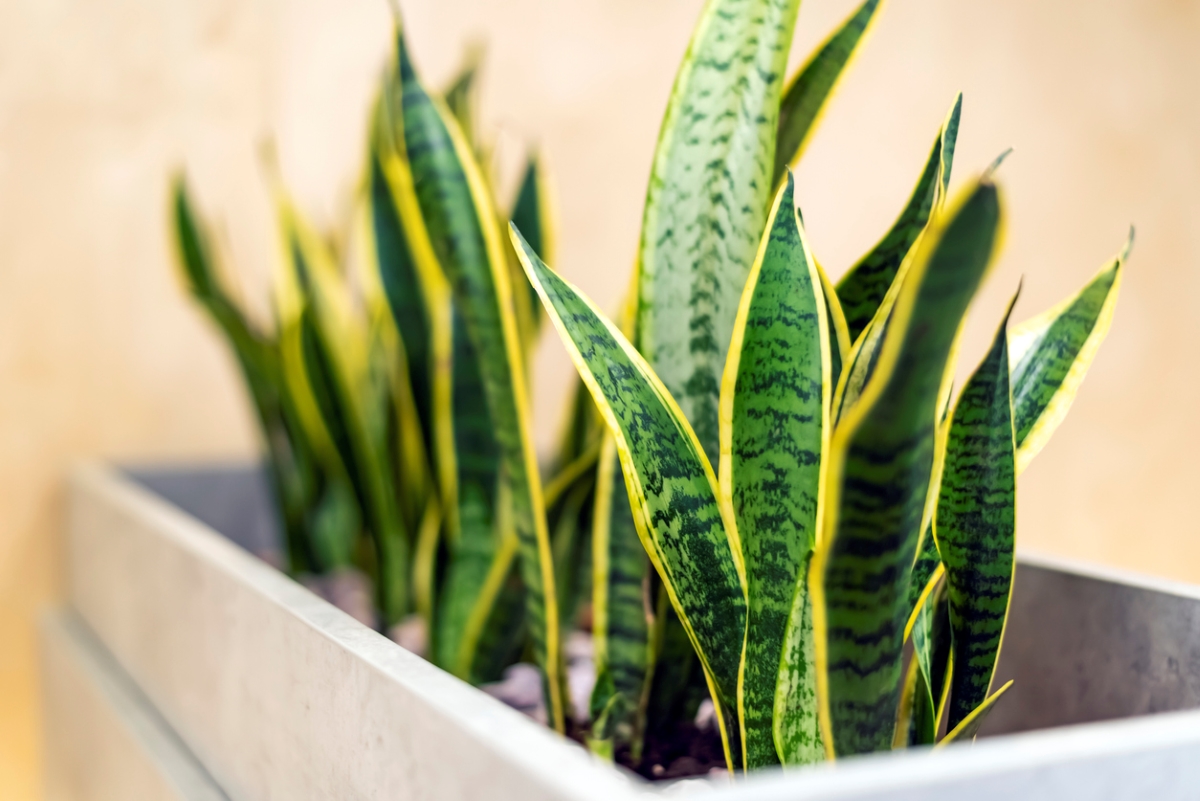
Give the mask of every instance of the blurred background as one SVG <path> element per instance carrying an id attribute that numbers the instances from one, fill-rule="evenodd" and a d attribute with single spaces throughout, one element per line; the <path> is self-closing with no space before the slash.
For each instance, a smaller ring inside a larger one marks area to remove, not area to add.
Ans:
<path id="1" fill-rule="evenodd" d="M 0 794 L 7 799 L 39 799 L 39 733 L 34 630 L 38 611 L 57 596 L 62 477 L 75 459 L 95 457 L 129 462 L 248 459 L 257 452 L 256 433 L 233 361 L 222 340 L 179 289 L 165 214 L 168 176 L 184 166 L 205 211 L 215 217 L 251 304 L 266 312 L 268 279 L 278 260 L 273 216 L 255 149 L 265 136 L 275 137 L 284 177 L 303 209 L 320 224 L 334 225 L 348 213 L 361 169 L 368 103 L 392 42 L 385 0 L 8 0 L 0 6 Z M 1199 370 L 1187 354 L 1200 332 L 1200 3 L 1183 0 L 1114 0 L 1104 3 L 977 0 L 892 0 L 835 98 L 797 173 L 800 201 L 816 252 L 835 279 L 884 232 L 905 200 L 955 92 L 966 92 L 955 170 L 960 182 L 1010 145 L 1016 150 L 999 173 L 1010 211 L 1006 248 L 966 334 L 962 370 L 973 368 L 1020 277 L 1025 277 L 1018 321 L 1072 293 L 1120 247 L 1131 222 L 1139 232 L 1111 333 L 1068 420 L 1021 481 L 1020 547 L 1187 580 L 1200 580 L 1200 540 L 1191 513 L 1200 475 Z M 626 286 L 659 119 L 701 0 L 401 0 L 419 70 L 434 87 L 451 78 L 471 42 L 485 44 L 482 120 L 497 133 L 500 185 L 511 187 L 525 146 L 544 147 L 560 203 L 560 270 L 609 310 Z M 542 446 L 550 444 L 572 369 L 555 336 L 547 335 L 536 359 L 535 426 Z M 856 4 L 851 0 L 805 0 L 793 57 L 796 63 Z"/>

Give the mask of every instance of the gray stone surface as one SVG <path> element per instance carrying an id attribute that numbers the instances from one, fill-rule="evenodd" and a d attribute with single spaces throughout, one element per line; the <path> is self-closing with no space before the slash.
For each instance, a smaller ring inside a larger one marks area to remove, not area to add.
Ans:
<path id="1" fill-rule="evenodd" d="M 47 614 L 41 622 L 39 634 L 43 704 L 45 798 L 49 801 L 108 801 L 112 799 L 136 799 L 140 801 L 230 801 L 194 756 L 77 616 L 67 610 Z"/>
<path id="2" fill-rule="evenodd" d="M 71 478 L 68 536 L 71 603 L 232 798 L 243 800 L 290 799 L 631 799 L 659 791 L 598 763 L 578 748 L 360 625 L 171 504 L 110 469 L 90 466 Z M 841 799 L 845 801 L 1000 799 L 1197 799 L 1200 791 L 1200 711 L 1146 714 L 1197 707 L 1196 628 L 1200 594 L 1190 587 L 1022 555 L 1001 672 L 1022 687 L 1007 708 L 1001 703 L 990 724 L 993 735 L 971 746 L 880 755 L 786 773 L 767 773 L 736 781 L 688 781 L 665 792 L 750 801 Z M 254 516 L 252 483 L 216 481 L 206 503 L 232 503 L 247 516 Z M 197 509 L 204 505 L 182 479 L 165 494 Z M 215 522 L 224 513 L 200 508 L 201 517 Z"/>

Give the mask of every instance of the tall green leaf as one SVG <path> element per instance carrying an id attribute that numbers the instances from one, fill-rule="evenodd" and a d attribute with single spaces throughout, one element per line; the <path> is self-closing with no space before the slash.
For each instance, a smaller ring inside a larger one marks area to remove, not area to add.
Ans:
<path id="1" fill-rule="evenodd" d="M 860 397 L 839 422 L 832 439 L 822 532 L 813 566 L 812 582 L 822 729 L 828 754 L 841 756 L 888 749 L 892 746 L 899 694 L 903 638 L 908 609 L 907 589 L 934 465 L 935 438 L 941 399 L 949 384 L 947 367 L 967 308 L 988 269 L 998 237 L 1001 216 L 998 189 L 984 179 L 969 188 L 954 209 L 938 218 L 919 246 L 892 311 L 876 369 Z"/>
<path id="2" fill-rule="evenodd" d="M 721 400 L 720 497 L 736 523 L 747 568 L 747 632 L 739 704 L 746 769 L 779 764 L 781 756 L 789 762 L 813 762 L 823 756 L 815 704 L 815 670 L 811 660 L 811 620 L 807 600 L 799 601 L 800 614 L 789 621 L 795 595 L 807 596 L 807 569 L 816 540 L 820 489 L 830 433 L 831 338 L 820 277 L 795 211 L 794 182 L 789 171 L 773 205 L 758 256 L 750 272 L 735 324 L 724 376 Z M 807 629 L 789 636 L 789 624 Z M 784 651 L 785 641 L 800 648 L 797 652 Z M 776 707 L 777 681 L 783 696 Z"/>
<path id="3" fill-rule="evenodd" d="M 646 584 L 650 565 L 638 536 L 618 458 L 616 440 L 610 435 L 605 437 L 598 461 L 594 521 L 592 533 L 592 583 L 593 637 L 597 683 L 591 699 L 593 721 L 605 714 L 604 724 L 593 728 L 593 745 L 605 740 L 608 754 L 628 746 L 635 761 L 640 755 L 644 726 L 642 701 L 649 675 L 649 630 L 645 600 Z"/>
<path id="4" fill-rule="evenodd" d="M 1041 450 L 1065 417 L 1092 362 L 1110 328 L 1123 272 L 1133 241 L 1132 229 L 1121 252 L 1107 265 L 1079 293 L 1032 319 L 1014 328 L 1010 335 L 1011 345 L 1013 406 L 1017 448 L 1017 469 L 1020 473 Z"/>
<path id="5" fill-rule="evenodd" d="M 776 139 L 773 185 L 778 185 L 789 165 L 795 165 L 801 156 L 809 138 L 844 71 L 876 16 L 882 0 L 865 0 L 822 45 L 818 47 L 788 84 L 781 101 Z"/>
<path id="6" fill-rule="evenodd" d="M 432 322 L 412 248 L 384 166 L 389 156 L 382 141 L 387 135 L 377 122 L 372 133 L 367 174 L 367 202 L 372 248 L 380 282 L 403 346 L 408 379 L 420 419 L 422 436 L 425 443 L 433 442 L 433 367 Z"/>
<path id="7" fill-rule="evenodd" d="M 478 91 L 480 71 L 483 58 L 483 46 L 476 44 L 468 47 L 461 67 L 443 93 L 442 97 L 446 106 L 453 115 L 468 139 L 478 150 L 483 149 L 477 124 L 478 110 Z"/>
<path id="8" fill-rule="evenodd" d="M 401 96 L 403 148 L 413 172 L 417 197 L 430 237 L 449 282 L 477 360 L 493 434 L 499 446 L 512 499 L 514 523 L 520 546 L 522 579 L 526 589 L 530 633 L 538 663 L 545 673 L 548 716 L 555 729 L 565 730 L 561 639 L 549 532 L 545 520 L 537 460 L 529 429 L 529 407 L 523 353 L 514 312 L 510 275 L 495 213 L 484 179 L 460 128 L 443 105 L 426 94 L 409 59 L 402 31 L 397 30 L 397 52 Z"/>
<path id="9" fill-rule="evenodd" d="M 951 657 L 952 638 L 945 581 L 941 580 L 942 572 L 937 571 L 930 591 L 922 596 L 912 631 L 913 663 L 911 668 L 916 673 L 912 704 L 911 723 L 908 729 L 896 734 L 907 734 L 907 745 L 931 745 L 935 743 L 942 712 Z"/>
<path id="10" fill-rule="evenodd" d="M 639 252 L 638 346 L 692 424 L 710 462 L 716 464 L 719 450 L 718 409 L 721 377 L 743 285 L 753 262 L 771 200 L 776 131 L 784 71 L 799 0 L 707 0 L 674 83 L 658 141 L 647 195 Z"/>
<path id="11" fill-rule="evenodd" d="M 1013 680 L 1009 680 L 977 707 L 956 727 L 947 732 L 944 738 L 938 743 L 938 747 L 947 745 L 956 742 L 970 741 L 974 739 L 997 702 L 1013 685 Z"/>
<path id="12" fill-rule="evenodd" d="M 716 478 L 696 436 L 671 395 L 622 333 L 573 287 L 546 267 L 514 229 L 513 241 L 523 265 L 615 439 L 640 540 L 656 570 L 704 666 L 718 711 L 730 765 L 738 752 L 735 710 L 746 614 L 744 565 L 732 521 L 726 521 L 719 501 Z"/>
<path id="13" fill-rule="evenodd" d="M 454 433 L 453 376 L 454 328 L 451 292 L 423 219 L 416 194 L 412 172 L 404 149 L 398 96 L 398 75 L 394 69 L 389 75 L 377 109 L 371 145 L 373 156 L 391 198 L 381 197 L 375 210 L 391 206 L 399 221 L 398 236 L 390 238 L 397 246 L 391 258 L 379 260 L 380 279 L 400 335 L 417 319 L 425 321 L 425 336 L 419 329 L 410 335 L 425 343 L 426 356 L 419 356 L 420 349 L 405 339 L 406 352 L 417 351 L 416 364 L 408 362 L 414 401 L 422 418 L 422 431 L 438 489 L 440 513 L 450 544 L 458 540 L 458 470 Z M 436 548 L 426 538 L 420 570 L 424 571 Z M 376 238 L 386 237 L 391 224 L 383 220 Z M 422 317 L 414 318 L 413 306 L 420 305 Z M 385 187 L 371 188 L 371 196 Z"/>
<path id="14" fill-rule="evenodd" d="M 363 319 L 356 315 L 348 289 L 323 241 L 308 228 L 277 185 L 277 202 L 287 265 L 277 286 L 281 323 L 284 329 L 284 359 L 294 391 L 305 399 L 300 411 L 307 409 L 308 428 L 322 441 L 329 460 L 335 452 L 360 504 L 376 550 L 376 587 L 381 611 L 387 624 L 398 622 L 409 609 L 409 551 L 411 543 L 397 504 L 396 484 L 386 444 L 386 396 L 370 369 L 369 337 Z"/>
<path id="15" fill-rule="evenodd" d="M 320 474 L 312 448 L 307 440 L 284 379 L 278 336 L 257 330 L 224 285 L 213 250 L 202 222 L 194 211 L 182 174 L 176 177 L 173 186 L 173 229 L 178 258 L 188 290 L 205 309 L 224 333 L 239 365 L 260 423 L 268 456 L 268 474 L 283 524 L 290 570 L 294 572 L 320 572 L 338 566 L 321 560 L 315 552 L 309 511 L 318 505 Z"/>
<path id="16" fill-rule="evenodd" d="M 848 362 L 852 348 L 852 343 L 844 314 L 834 286 L 818 262 L 816 266 L 820 277 L 827 316 L 827 326 L 830 332 L 830 350 L 831 366 L 830 387 L 836 388 L 840 380 L 843 367 Z"/>
<path id="17" fill-rule="evenodd" d="M 937 510 L 938 547 L 947 576 L 954 665 L 947 727 L 953 729 L 987 698 L 999 652 L 1006 621 L 1015 566 L 1016 481 L 1015 449 L 1009 369 L 1007 326 L 1011 303 L 989 351 L 962 391 L 952 416 Z"/>
<path id="18" fill-rule="evenodd" d="M 872 319 L 899 272 L 901 264 L 925 228 L 931 216 L 942 203 L 949 183 L 961 113 L 962 97 L 961 92 L 956 98 L 939 132 L 921 175 L 905 207 L 890 229 L 877 244 L 844 275 L 837 285 L 837 292 L 845 314 L 851 340 L 856 340 Z"/>
<path id="19" fill-rule="evenodd" d="M 556 227 L 553 215 L 553 202 L 544 160 L 533 153 L 528 157 L 526 165 L 511 212 L 510 219 L 522 233 L 543 262 L 552 265 L 557 264 Z M 528 303 L 518 303 L 518 310 L 527 306 L 529 314 L 527 339 L 530 343 L 539 332 L 542 318 L 541 305 L 536 293 L 525 277 L 518 264 L 514 283 L 518 292 L 523 288 L 528 294 Z"/>

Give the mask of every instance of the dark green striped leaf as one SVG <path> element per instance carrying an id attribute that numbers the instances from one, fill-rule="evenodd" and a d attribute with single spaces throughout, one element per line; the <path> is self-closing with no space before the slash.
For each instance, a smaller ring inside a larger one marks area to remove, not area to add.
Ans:
<path id="1" fill-rule="evenodd" d="M 901 264 L 926 226 L 931 216 L 943 202 L 949 182 L 961 112 L 962 95 L 959 94 L 941 127 L 923 171 L 905 207 L 893 225 L 876 246 L 848 271 L 838 283 L 837 292 L 845 314 L 851 340 L 856 340 L 875 314 L 898 274 Z"/>
<path id="2" fill-rule="evenodd" d="M 1010 335 L 1011 348 L 1014 425 L 1017 445 L 1017 469 L 1019 474 L 1041 450 L 1065 417 L 1092 362 L 1110 328 L 1125 263 L 1133 243 L 1132 229 L 1126 244 L 1114 260 L 1103 268 L 1079 293 L 1036 317 L 1015 327 Z"/>
<path id="3" fill-rule="evenodd" d="M 947 577 L 954 660 L 948 724 L 951 730 L 987 698 L 1004 630 L 1015 563 L 1016 476 L 1006 314 L 989 352 L 963 389 L 952 416 L 937 510 L 938 546 Z"/>
<path id="4" fill-rule="evenodd" d="M 367 200 L 372 244 L 380 282 L 403 347 L 407 376 L 420 421 L 422 437 L 425 443 L 433 442 L 433 391 L 431 383 L 433 377 L 431 328 L 432 324 L 415 262 L 384 166 L 386 155 L 379 141 L 383 134 L 377 128 L 372 137 L 372 147 L 369 155 Z"/>
<path id="5" fill-rule="evenodd" d="M 841 756 L 888 749 L 892 745 L 899 696 L 903 638 L 908 611 L 908 587 L 934 464 L 938 412 L 947 383 L 945 377 L 963 317 L 992 260 L 1001 218 L 998 191 L 990 182 L 974 183 L 952 210 L 939 217 L 918 246 L 889 320 L 875 371 L 859 399 L 840 419 L 831 443 L 823 534 L 819 541 L 812 584 L 823 733 L 829 753 Z"/>
<path id="6" fill-rule="evenodd" d="M 951 633 L 946 582 L 941 580 L 942 572 L 938 571 L 933 578 L 934 586 L 921 599 L 912 631 L 913 665 L 916 675 L 910 725 L 907 732 L 909 745 L 933 745 L 935 741 L 943 707 L 942 703 L 951 656 Z"/>
<path id="7" fill-rule="evenodd" d="M 419 304 L 426 325 L 424 371 L 409 364 L 410 391 L 421 418 L 421 431 L 430 472 L 438 491 L 438 513 L 451 547 L 458 539 L 458 483 L 454 433 L 453 370 L 455 339 L 451 293 L 422 216 L 403 142 L 399 102 L 398 71 L 390 72 L 376 110 L 371 151 L 389 193 L 391 207 L 397 216 L 404 249 L 385 262 L 379 253 L 379 280 L 396 324 L 397 336 L 403 336 L 400 317 L 407 319 L 413 305 Z M 423 563 L 417 569 L 427 574 L 428 561 L 435 553 L 437 544 L 424 537 Z M 406 353 L 415 349 L 405 340 Z"/>
<path id="8" fill-rule="evenodd" d="M 801 156 L 809 137 L 844 71 L 875 17 L 882 0 L 866 0 L 810 57 L 788 84 L 781 101 L 776 141 L 773 185 L 778 185 L 789 165 L 795 165 Z"/>
<path id="9" fill-rule="evenodd" d="M 849 359 L 852 346 L 844 314 L 834 286 L 819 263 L 816 264 L 821 281 L 827 316 L 827 325 L 830 332 L 830 353 L 831 365 L 830 388 L 836 388 L 839 382 L 843 366 Z"/>
<path id="10" fill-rule="evenodd" d="M 545 165 L 535 154 L 528 158 L 511 214 L 510 219 L 522 233 L 543 262 L 552 265 L 557 263 L 555 230 Z M 540 330 L 542 316 L 541 305 L 536 293 L 518 266 L 514 283 L 517 289 L 527 291 L 528 303 L 518 303 L 518 310 L 526 306 L 529 314 L 527 340 L 532 341 Z"/>
<path id="11" fill-rule="evenodd" d="M 910 623 L 905 628 L 911 627 L 911 616 L 917 613 L 919 604 L 922 598 L 930 589 L 930 583 L 935 580 L 935 574 L 941 562 L 931 521 L 926 527 L 919 544 L 909 580 L 908 603 Z"/>
<path id="12" fill-rule="evenodd" d="M 718 409 L 721 377 L 741 293 L 756 253 L 773 192 L 771 179 L 783 76 L 799 0 L 709 0 L 705 5 L 676 78 L 661 129 L 648 190 L 639 250 L 638 346 L 690 421 L 711 463 L 717 463 L 719 447 Z"/>
<path id="13" fill-rule="evenodd" d="M 595 514 L 592 533 L 593 569 L 592 597 L 594 657 L 598 680 L 590 702 L 594 722 L 593 743 L 606 742 L 601 751 L 610 755 L 623 747 L 629 748 L 634 764 L 640 758 L 645 721 L 643 699 L 651 665 L 649 661 L 649 632 L 645 596 L 650 563 L 639 539 L 618 457 L 615 438 L 606 435 L 598 460 Z"/>
<path id="14" fill-rule="evenodd" d="M 811 662 L 811 628 L 789 635 L 789 624 L 803 628 L 812 624 L 803 600 L 797 617 L 789 621 L 796 593 L 806 597 L 807 568 L 816 540 L 819 492 L 830 429 L 831 345 L 821 281 L 795 212 L 793 179 L 789 170 L 769 216 L 764 241 L 747 280 L 726 363 L 721 400 L 721 497 L 735 520 L 745 560 L 747 585 L 747 629 L 740 704 L 746 770 L 779 764 L 781 756 L 791 762 L 814 762 L 822 756 L 815 698 L 815 670 Z M 785 697 L 779 702 L 786 715 L 773 723 L 777 681 Z M 784 652 L 785 640 L 801 647 L 797 652 Z"/>
<path id="15" fill-rule="evenodd" d="M 552 726 L 562 732 L 565 728 L 561 642 L 550 539 L 544 513 L 536 455 L 529 431 L 527 387 L 522 345 L 515 317 L 509 268 L 487 187 L 471 150 L 455 120 L 425 92 L 411 64 L 401 31 L 397 31 L 397 59 L 400 80 L 403 150 L 412 169 L 417 198 L 436 253 L 448 279 L 470 343 L 476 357 L 493 434 L 503 459 L 505 480 L 511 489 L 514 524 L 520 546 L 522 580 L 526 589 L 529 629 L 537 661 L 546 676 L 547 709 Z"/>
<path id="16" fill-rule="evenodd" d="M 989 697 L 955 728 L 949 731 L 946 735 L 937 745 L 942 746 L 957 742 L 968 742 L 974 739 L 991 711 L 1001 696 L 1009 690 L 1014 683 L 1011 679 Z"/>
<path id="17" fill-rule="evenodd" d="M 501 548 L 503 536 L 516 536 L 511 530 L 502 530 L 503 514 L 511 521 L 511 510 L 500 506 L 512 499 L 499 497 L 505 493 L 501 484 L 501 456 L 487 405 L 483 376 L 461 314 L 452 313 L 453 346 L 451 412 L 454 450 L 441 456 L 454 464 L 456 512 L 449 563 L 439 603 L 435 640 L 437 664 L 465 680 L 469 678 L 488 614 L 507 578 L 514 554 L 512 548 Z"/>
<path id="18" fill-rule="evenodd" d="M 574 630 L 578 628 L 580 608 L 590 593 L 592 551 L 591 542 L 594 496 L 596 489 L 596 474 L 594 466 L 580 475 L 572 486 L 560 496 L 556 504 L 547 507 L 547 515 L 552 534 L 552 547 L 559 607 L 564 639 Z"/>
<path id="19" fill-rule="evenodd" d="M 280 285 L 281 319 L 292 345 L 285 344 L 285 369 L 291 372 L 290 382 L 300 394 L 312 393 L 308 424 L 312 432 L 326 432 L 354 489 L 376 550 L 376 586 L 380 608 L 388 625 L 398 622 L 409 610 L 410 535 L 400 513 L 396 481 L 384 437 L 387 391 L 371 368 L 370 340 L 364 321 L 355 315 L 349 290 L 325 243 L 306 225 L 280 189 L 276 187 L 287 267 Z"/>
<path id="20" fill-rule="evenodd" d="M 718 501 L 716 479 L 697 438 L 668 391 L 625 337 L 580 293 L 543 264 L 514 228 L 513 241 L 524 267 L 616 441 L 639 535 L 706 670 L 726 739 L 727 757 L 732 763 L 737 732 L 734 714 L 746 616 L 744 577 L 739 544 L 731 538 Z"/>
<path id="21" fill-rule="evenodd" d="M 436 664 L 464 679 L 469 677 L 486 614 L 507 577 L 514 552 L 510 546 L 497 558 L 504 533 L 498 520 L 494 487 L 485 488 L 467 481 L 460 486 L 459 505 L 460 524 L 459 538 L 451 553 L 437 611 L 434 659 Z M 516 544 L 513 537 L 507 545 Z"/>

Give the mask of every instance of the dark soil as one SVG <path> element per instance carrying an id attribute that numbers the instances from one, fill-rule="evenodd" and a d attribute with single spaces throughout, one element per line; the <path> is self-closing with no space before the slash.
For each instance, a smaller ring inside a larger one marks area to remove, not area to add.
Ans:
<path id="1" fill-rule="evenodd" d="M 710 720 L 708 725 L 700 726 L 688 724 L 679 727 L 668 737 L 651 741 L 636 772 L 651 781 L 660 781 L 709 776 L 716 772 L 724 775 L 726 767 L 721 740 L 717 728 Z M 626 755 L 617 754 L 618 761 L 623 761 L 621 757 Z"/>

